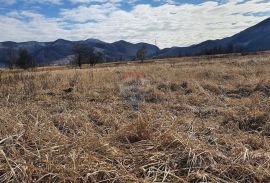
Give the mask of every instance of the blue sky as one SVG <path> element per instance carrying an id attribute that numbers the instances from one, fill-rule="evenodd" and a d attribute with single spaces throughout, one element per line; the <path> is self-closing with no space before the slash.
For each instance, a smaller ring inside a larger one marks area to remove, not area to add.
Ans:
<path id="1" fill-rule="evenodd" d="M 109 42 L 113 42 L 119 40 L 124 40 L 132 42 L 142 42 L 155 43 L 155 39 L 159 47 L 186 46 L 210 39 L 217 39 L 232 35 L 265 19 L 270 16 L 270 0 L 222 0 L 216 1 L 188 0 L 0 0 L 0 41 L 15 41 L 19 42 L 24 41 L 52 41 L 61 38 L 71 40 L 82 40 L 90 38 L 94 38 Z"/>

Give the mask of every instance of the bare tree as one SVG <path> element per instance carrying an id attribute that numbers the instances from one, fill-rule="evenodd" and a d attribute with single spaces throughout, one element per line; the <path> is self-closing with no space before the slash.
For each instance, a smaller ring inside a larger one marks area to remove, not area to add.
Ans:
<path id="1" fill-rule="evenodd" d="M 91 67 L 93 67 L 98 63 L 101 61 L 102 57 L 103 54 L 99 51 L 95 50 L 94 48 L 90 48 L 88 52 L 88 62 Z"/>
<path id="2" fill-rule="evenodd" d="M 88 53 L 88 49 L 86 45 L 82 44 L 75 44 L 73 47 L 74 59 L 72 60 L 72 64 L 76 66 L 80 66 L 78 67 L 81 68 L 83 63 L 85 62 L 86 59 L 87 61 Z"/>
<path id="3" fill-rule="evenodd" d="M 89 64 L 90 68 L 90 73 L 92 80 L 94 77 L 94 66 L 101 61 L 103 53 L 102 55 L 102 53 L 98 51 L 93 48 L 89 48 L 87 56 L 87 60 L 88 58 L 87 63 Z"/>
<path id="4" fill-rule="evenodd" d="M 91 47 L 86 46 L 88 45 L 82 44 L 75 44 L 73 48 L 74 57 L 73 58 L 70 63 L 76 66 L 82 67 L 82 64 L 89 64 L 92 68 L 100 61 L 102 57 L 102 53 L 98 51 Z"/>
<path id="5" fill-rule="evenodd" d="M 88 52 L 88 64 L 91 66 L 89 67 L 93 67 L 97 64 L 97 60 L 94 48 L 90 48 Z"/>
<path id="6" fill-rule="evenodd" d="M 9 69 L 14 69 L 15 65 L 16 67 L 16 62 L 18 58 L 18 56 L 16 50 L 13 48 L 8 48 L 7 53 L 8 60 L 6 61 L 8 61 L 8 65 L 7 65 Z"/>
<path id="7" fill-rule="evenodd" d="M 23 48 L 22 47 L 19 51 L 19 54 L 18 59 L 16 59 L 15 65 L 20 68 L 25 69 L 33 68 L 37 65 L 36 64 L 34 60 L 30 54 L 28 53 L 27 49 Z"/>
<path id="8" fill-rule="evenodd" d="M 138 49 L 137 54 L 137 59 L 141 60 L 142 64 L 144 62 L 147 52 L 146 47 L 144 46 L 141 47 L 143 48 Z"/>

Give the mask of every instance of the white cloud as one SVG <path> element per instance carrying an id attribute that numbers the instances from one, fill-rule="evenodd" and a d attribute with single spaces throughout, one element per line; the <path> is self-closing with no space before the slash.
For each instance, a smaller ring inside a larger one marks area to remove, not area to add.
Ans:
<path id="1" fill-rule="evenodd" d="M 63 0 L 0 0 L 0 3 L 6 5 L 12 5 L 20 1 L 22 1 L 26 3 L 37 3 L 41 4 L 45 3 L 50 4 L 58 4 L 58 5 L 62 3 Z"/>
<path id="2" fill-rule="evenodd" d="M 133 3 L 139 0 L 68 0 L 71 2 L 75 4 L 81 3 L 85 4 L 94 3 L 110 3 L 114 4 L 122 2 L 131 3 Z"/>
<path id="3" fill-rule="evenodd" d="M 116 11 L 117 9 L 117 8 L 114 4 L 108 3 L 100 5 L 83 6 L 80 6 L 74 9 L 65 9 L 61 11 L 61 15 L 63 16 L 65 20 L 70 20 L 79 22 L 92 21 L 100 22 L 101 21 L 105 21 L 108 17 L 110 13 Z"/>
<path id="4" fill-rule="evenodd" d="M 61 4 L 62 0 L 24 0 L 25 2 L 30 3 L 41 3 L 56 4 Z"/>
<path id="5" fill-rule="evenodd" d="M 266 15 L 259 17 L 253 14 L 270 11 L 270 1 L 254 0 L 245 1 L 241 0 L 229 0 L 225 3 L 221 4 L 213 1 L 208 1 L 199 5 L 191 4 L 166 4 L 155 7 L 145 4 L 135 5 L 131 11 L 125 11 L 121 9 L 118 3 L 121 0 L 109 0 L 105 2 L 104 4 L 84 4 L 72 9 L 63 9 L 60 13 L 60 17 L 54 18 L 48 18 L 37 13 L 27 11 L 21 12 L 11 12 L 4 16 L 0 16 L 0 32 L 1 30 L 0 40 L 5 40 L 24 41 L 28 40 L 49 41 L 61 38 L 75 40 L 91 38 L 97 38 L 105 41 L 112 42 L 122 39 L 133 42 L 146 42 L 153 43 L 157 40 L 158 46 L 162 47 L 179 46 L 185 46 L 200 42 L 209 39 L 215 39 L 233 35 L 244 29 L 261 21 L 267 17 Z M 90 0 L 72 0 L 74 3 L 79 2 L 84 3 L 92 1 Z"/>
<path id="6" fill-rule="evenodd" d="M 16 0 L 0 0 L 0 3 L 6 5 L 11 5 L 17 2 L 16 1 Z"/>

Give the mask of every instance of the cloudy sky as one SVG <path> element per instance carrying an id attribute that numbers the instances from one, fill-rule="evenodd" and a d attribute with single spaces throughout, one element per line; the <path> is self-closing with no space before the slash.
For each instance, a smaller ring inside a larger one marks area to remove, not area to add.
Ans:
<path id="1" fill-rule="evenodd" d="M 135 43 L 140 42 L 156 43 L 160 47 L 185 46 L 200 42 L 205 40 L 221 38 L 232 35 L 265 19 L 270 16 L 270 0 L 213 0 L 209 1 L 195 0 L 0 0 L 0 41 L 52 41 L 61 38 L 71 40 L 84 40 L 90 38 L 94 38 L 109 42 L 124 40 Z"/>

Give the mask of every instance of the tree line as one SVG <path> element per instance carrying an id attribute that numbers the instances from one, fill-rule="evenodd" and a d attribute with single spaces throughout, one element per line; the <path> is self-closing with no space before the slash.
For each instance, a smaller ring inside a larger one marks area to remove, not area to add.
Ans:
<path id="1" fill-rule="evenodd" d="M 250 50 L 248 50 L 245 46 L 241 45 L 237 45 L 230 44 L 226 45 L 220 45 L 209 48 L 205 48 L 200 51 L 199 51 L 196 53 L 188 53 L 182 52 L 180 51 L 177 56 L 178 57 L 194 56 L 209 55 L 227 54 L 234 53 L 239 53 L 243 55 L 248 54 Z"/>
<path id="2" fill-rule="evenodd" d="M 248 52 L 248 51 L 245 47 L 241 45 L 236 45 L 230 44 L 226 46 L 221 46 L 221 45 L 213 47 L 214 48 L 205 49 L 200 52 L 199 55 L 210 55 L 221 54 L 238 53 L 243 53 L 241 54 Z"/>

